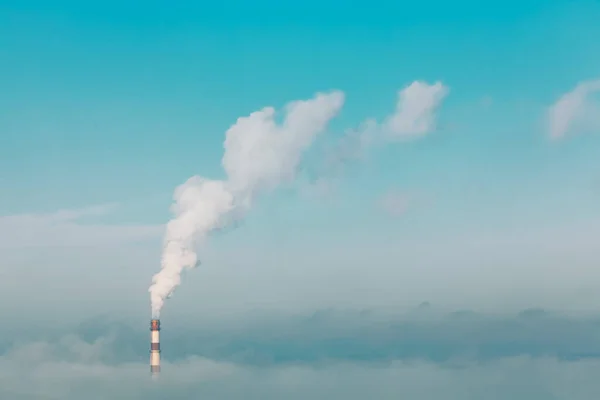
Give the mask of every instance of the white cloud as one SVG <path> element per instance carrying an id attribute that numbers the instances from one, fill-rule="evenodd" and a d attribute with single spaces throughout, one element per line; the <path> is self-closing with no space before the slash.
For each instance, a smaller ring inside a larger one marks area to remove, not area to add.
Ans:
<path id="1" fill-rule="evenodd" d="M 421 81 L 415 81 L 398 92 L 398 98 L 395 113 L 386 119 L 383 128 L 388 137 L 392 139 L 396 139 L 420 136 L 424 135 L 435 129 L 436 125 L 436 119 L 435 112 L 449 92 L 448 87 L 438 81 L 433 84 L 429 84 Z"/>
<path id="2" fill-rule="evenodd" d="M 568 398 L 572 400 L 587 400 L 593 398 L 600 388 L 597 378 L 600 368 L 598 360 L 562 362 L 552 358 L 513 357 L 485 363 L 456 363 L 452 365 L 440 365 L 424 362 L 392 362 L 376 365 L 344 363 L 330 363 L 318 366 L 306 365 L 260 368 L 244 366 L 197 357 L 174 363 L 164 362 L 160 380 L 151 382 L 147 363 L 142 361 L 129 363 L 109 363 L 102 361 L 101 353 L 112 351 L 105 343 L 87 343 L 74 336 L 57 343 L 36 343 L 26 344 L 0 357 L 0 397 L 8 399 L 43 400 L 47 399 L 78 400 L 113 399 L 117 400 L 156 399 L 168 398 L 185 400 L 202 398 L 221 399 L 326 399 L 337 398 L 350 400 L 367 398 L 392 399 L 403 397 L 427 400 L 486 399 L 523 399 Z"/>
<path id="3" fill-rule="evenodd" d="M 345 96 L 342 91 L 333 91 L 329 93 L 317 93 L 312 99 L 291 102 L 285 106 L 286 114 L 284 124 L 278 125 L 275 120 L 275 108 L 267 107 L 248 116 L 240 118 L 226 133 L 225 150 L 222 163 L 229 179 L 229 184 L 237 191 L 249 191 L 254 192 L 264 188 L 269 189 L 293 179 L 303 154 L 319 134 L 324 131 L 331 119 L 337 115 L 344 104 Z"/>
<path id="4" fill-rule="evenodd" d="M 351 152 L 347 149 L 352 148 L 348 142 L 354 136 L 354 142 L 358 144 L 361 150 L 380 141 L 394 141 L 423 136 L 436 129 L 436 112 L 449 92 L 449 88 L 439 81 L 432 84 L 422 81 L 415 81 L 398 91 L 398 97 L 394 113 L 385 118 L 383 123 L 379 124 L 375 119 L 366 119 L 359 129 L 350 133 L 342 142 L 347 153 L 354 155 L 363 153 L 354 148 Z"/>
<path id="5" fill-rule="evenodd" d="M 156 237 L 162 232 L 162 226 L 150 225 L 114 225 L 95 223 L 85 223 L 80 220 L 85 217 L 100 216 L 105 215 L 116 209 L 117 204 L 104 204 L 79 209 L 65 210 L 60 210 L 50 213 L 34 213 L 0 216 L 0 248 L 47 247 L 92 246 L 114 244 Z"/>
<path id="6" fill-rule="evenodd" d="M 393 113 L 384 118 L 384 122 L 379 122 L 375 119 L 369 118 L 363 121 L 358 128 L 348 130 L 342 138 L 326 151 L 323 164 L 320 168 L 317 179 L 322 186 L 322 179 L 331 180 L 335 176 L 340 174 L 347 163 L 354 161 L 364 161 L 368 156 L 369 150 L 374 146 L 421 137 L 436 129 L 436 113 L 449 92 L 449 88 L 439 81 L 432 84 L 422 81 L 415 81 L 398 91 L 396 106 Z"/>
<path id="7" fill-rule="evenodd" d="M 600 79 L 581 82 L 571 91 L 563 95 L 549 108 L 548 115 L 548 124 L 549 134 L 552 139 L 560 139 L 570 134 L 580 131 L 591 129 L 600 129 L 600 107 L 598 102 L 593 101 L 593 95 L 600 92 Z"/>

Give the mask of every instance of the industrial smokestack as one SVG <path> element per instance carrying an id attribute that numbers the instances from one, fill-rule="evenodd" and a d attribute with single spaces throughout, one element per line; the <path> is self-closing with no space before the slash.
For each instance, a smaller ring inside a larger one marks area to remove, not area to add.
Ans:
<path id="1" fill-rule="evenodd" d="M 160 371 L 160 320 L 156 319 L 152 319 L 150 325 L 151 337 L 150 360 L 150 366 L 151 372 L 153 377 L 157 377 Z"/>

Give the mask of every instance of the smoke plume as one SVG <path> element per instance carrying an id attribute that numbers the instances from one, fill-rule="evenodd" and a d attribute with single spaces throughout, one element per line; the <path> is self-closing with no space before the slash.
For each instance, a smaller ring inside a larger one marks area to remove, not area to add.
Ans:
<path id="1" fill-rule="evenodd" d="M 339 177 L 347 167 L 355 163 L 364 161 L 369 158 L 370 154 L 374 148 L 392 143 L 406 141 L 421 138 L 438 129 L 437 122 L 437 112 L 450 92 L 450 88 L 440 81 L 429 83 L 425 81 L 416 80 L 398 90 L 395 109 L 381 121 L 374 118 L 365 119 L 357 128 L 350 129 L 336 142 L 331 146 L 327 148 L 321 163 L 309 172 L 309 193 L 329 194 L 333 186 L 332 181 Z"/>
<path id="2" fill-rule="evenodd" d="M 196 251 L 196 244 L 203 241 L 213 230 L 225 228 L 231 221 L 242 219 L 260 193 L 272 190 L 282 183 L 291 182 L 294 178 L 303 153 L 311 144 L 319 133 L 323 132 L 331 119 L 337 115 L 344 103 L 344 94 L 338 90 L 327 93 L 319 93 L 309 100 L 292 102 L 286 105 L 284 122 L 280 124 L 275 123 L 275 109 L 269 106 L 240 119 L 226 132 L 222 162 L 227 177 L 223 180 L 211 180 L 195 175 L 175 189 L 171 210 L 174 216 L 172 220 L 168 222 L 164 239 L 160 272 L 154 275 L 150 288 L 152 316 L 157 319 L 165 301 L 180 283 L 182 270 L 194 268 L 199 263 Z"/>

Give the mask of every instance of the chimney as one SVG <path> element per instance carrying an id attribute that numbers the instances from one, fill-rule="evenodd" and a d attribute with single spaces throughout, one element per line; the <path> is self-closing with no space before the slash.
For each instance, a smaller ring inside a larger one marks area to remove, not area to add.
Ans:
<path id="1" fill-rule="evenodd" d="M 160 320 L 156 319 L 152 319 L 150 325 L 151 337 L 150 360 L 150 364 L 151 372 L 153 377 L 157 377 L 160 371 L 160 339 L 159 335 L 160 329 Z"/>

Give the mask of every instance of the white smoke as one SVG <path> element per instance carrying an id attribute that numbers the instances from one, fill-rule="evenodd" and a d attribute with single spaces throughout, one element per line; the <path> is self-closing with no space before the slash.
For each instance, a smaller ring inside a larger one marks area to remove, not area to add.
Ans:
<path id="1" fill-rule="evenodd" d="M 435 129 L 436 121 L 435 113 L 449 92 L 449 88 L 439 81 L 432 84 L 421 81 L 415 81 L 398 92 L 398 99 L 395 112 L 389 117 L 384 125 L 384 130 L 389 139 L 398 139 L 422 136 Z"/>
<path id="2" fill-rule="evenodd" d="M 194 268 L 199 263 L 195 245 L 216 229 L 224 228 L 230 220 L 242 218 L 259 193 L 271 190 L 283 183 L 293 180 L 303 153 L 311 144 L 319 133 L 323 132 L 331 119 L 337 115 L 344 103 L 344 94 L 338 90 L 327 93 L 318 93 L 311 100 L 290 102 L 285 108 L 286 114 L 283 123 L 279 125 L 275 121 L 275 110 L 270 106 L 239 119 L 226 133 L 222 163 L 227 176 L 224 181 L 210 180 L 194 175 L 174 191 L 174 203 L 171 208 L 174 218 L 167 224 L 161 263 L 161 270 L 154 276 L 150 287 L 152 314 L 153 318 L 158 318 L 165 300 L 180 283 L 182 270 Z"/>
<path id="3" fill-rule="evenodd" d="M 345 167 L 352 163 L 366 161 L 374 148 L 392 143 L 406 141 L 421 138 L 437 129 L 438 110 L 450 92 L 450 88 L 441 81 L 430 83 L 424 81 L 416 80 L 398 90 L 395 109 L 381 121 L 374 118 L 369 118 L 365 120 L 355 129 L 348 130 L 342 138 L 326 150 L 322 165 L 317 166 L 318 170 L 311 173 L 315 176 L 308 186 L 308 193 L 315 194 L 330 194 L 333 187 L 332 180 L 342 174 Z"/>

